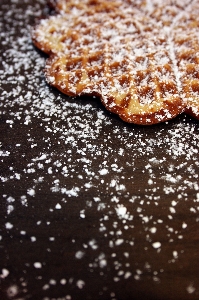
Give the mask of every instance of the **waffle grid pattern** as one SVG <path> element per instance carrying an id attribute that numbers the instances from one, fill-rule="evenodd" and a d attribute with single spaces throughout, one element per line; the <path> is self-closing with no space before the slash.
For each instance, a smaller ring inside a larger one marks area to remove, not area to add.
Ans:
<path id="1" fill-rule="evenodd" d="M 98 95 L 108 110 L 117 114 L 125 121 L 140 124 L 152 124 L 168 120 L 185 111 L 199 119 L 199 74 L 198 70 L 199 48 L 198 30 L 199 26 L 199 6 L 198 1 L 167 1 L 163 3 L 155 1 L 103 1 L 99 0 L 91 1 L 71 1 L 57 0 L 53 5 L 59 13 L 40 22 L 33 32 L 33 40 L 36 46 L 50 55 L 46 65 L 46 73 L 47 81 L 67 95 L 74 96 L 84 94 Z"/>

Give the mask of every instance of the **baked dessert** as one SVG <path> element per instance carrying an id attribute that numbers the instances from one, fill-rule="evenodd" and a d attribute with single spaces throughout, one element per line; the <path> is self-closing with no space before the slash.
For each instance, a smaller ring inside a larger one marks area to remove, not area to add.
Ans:
<path id="1" fill-rule="evenodd" d="M 69 96 L 74 96 L 86 94 L 99 96 L 102 102 L 108 110 L 119 115 L 126 122 L 145 125 L 159 123 L 173 118 L 184 111 L 199 119 L 199 41 L 198 37 L 199 23 L 199 1 L 182 0 L 176 1 L 168 0 L 164 1 L 156 0 L 124 0 L 109 1 L 97 0 L 55 0 L 50 2 L 57 14 L 42 20 L 33 30 L 32 35 L 34 45 L 49 55 L 46 64 L 45 73 L 47 82 Z"/>

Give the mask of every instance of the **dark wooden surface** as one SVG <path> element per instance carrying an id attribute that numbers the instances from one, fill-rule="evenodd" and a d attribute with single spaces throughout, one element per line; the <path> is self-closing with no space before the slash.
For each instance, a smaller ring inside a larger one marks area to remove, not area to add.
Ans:
<path id="1" fill-rule="evenodd" d="M 128 300 L 146 299 L 157 300 L 184 300 L 199 299 L 199 161 L 199 122 L 183 114 L 168 123 L 147 127 L 126 124 L 105 110 L 98 99 L 88 98 L 70 99 L 49 87 L 45 82 L 42 71 L 45 63 L 45 57 L 33 47 L 30 37 L 30 27 L 45 11 L 45 1 L 8 1 L 3 0 L 0 9 L 1 35 L 1 109 L 0 128 L 1 132 L 0 171 L 1 184 L 0 219 L 0 299 L 36 299 Z"/>

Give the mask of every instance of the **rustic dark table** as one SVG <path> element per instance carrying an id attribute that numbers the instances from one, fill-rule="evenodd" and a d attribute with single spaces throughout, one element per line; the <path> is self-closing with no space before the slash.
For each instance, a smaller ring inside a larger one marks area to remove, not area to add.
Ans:
<path id="1" fill-rule="evenodd" d="M 1 0 L 0 13 L 1 35 L 1 67 L 0 138 L 1 142 L 0 159 L 1 198 L 0 203 L 0 299 L 67 300 L 135 300 L 139 299 L 176 300 L 199 300 L 199 122 L 184 114 L 171 121 L 162 124 L 146 127 L 127 124 L 105 110 L 98 99 L 88 98 L 70 99 L 47 85 L 42 72 L 46 57 L 34 48 L 31 41 L 30 30 L 36 19 L 46 13 L 46 0 Z"/>

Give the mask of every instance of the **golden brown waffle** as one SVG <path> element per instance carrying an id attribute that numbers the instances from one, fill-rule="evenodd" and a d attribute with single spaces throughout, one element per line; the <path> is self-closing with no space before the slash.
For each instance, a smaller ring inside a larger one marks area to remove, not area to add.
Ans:
<path id="1" fill-rule="evenodd" d="M 141 0 L 132 1 L 128 0 L 114 1 L 91 0 L 75 1 L 58 0 L 53 2 L 57 14 L 41 21 L 33 32 L 33 41 L 35 45 L 50 56 L 47 61 L 45 73 L 48 83 L 70 96 L 86 94 L 99 96 L 102 102 L 108 110 L 117 114 L 126 122 L 141 124 L 153 124 L 165 121 L 173 118 L 184 111 L 199 119 L 199 40 L 198 36 L 199 26 L 199 1 L 181 0 L 177 1 Z"/>

